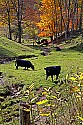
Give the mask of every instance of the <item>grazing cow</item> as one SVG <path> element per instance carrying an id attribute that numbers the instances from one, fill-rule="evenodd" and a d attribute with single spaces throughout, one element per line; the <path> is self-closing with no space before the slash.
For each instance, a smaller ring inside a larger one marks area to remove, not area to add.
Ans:
<path id="1" fill-rule="evenodd" d="M 41 42 L 43 45 L 48 45 L 48 43 L 47 39 L 42 39 Z"/>
<path id="2" fill-rule="evenodd" d="M 49 75 L 50 76 L 51 76 L 53 82 L 53 75 L 56 75 L 56 81 L 58 79 L 59 73 L 60 75 L 61 66 L 51 66 L 44 68 L 46 71 L 46 81 Z"/>
<path id="3" fill-rule="evenodd" d="M 34 71 L 34 64 L 33 66 L 31 62 L 27 60 L 23 60 L 17 59 L 15 62 L 16 69 L 18 69 L 18 66 L 25 67 L 25 70 L 27 67 L 27 69 L 31 67 Z"/>
<path id="4" fill-rule="evenodd" d="M 39 41 L 35 43 L 40 44 L 42 43 Z"/>
<path id="5" fill-rule="evenodd" d="M 35 43 L 42 45 L 46 45 L 47 47 L 48 43 L 47 39 L 42 39 L 42 40 Z"/>
<path id="6" fill-rule="evenodd" d="M 56 49 L 56 51 L 61 51 L 61 48 L 59 47 L 55 47 Z"/>

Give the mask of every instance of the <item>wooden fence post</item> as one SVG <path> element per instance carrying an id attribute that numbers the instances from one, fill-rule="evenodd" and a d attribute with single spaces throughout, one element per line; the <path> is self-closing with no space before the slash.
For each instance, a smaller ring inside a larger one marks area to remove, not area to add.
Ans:
<path id="1" fill-rule="evenodd" d="M 30 125 L 30 106 L 24 102 L 20 102 L 19 113 L 19 118 L 20 116 L 19 122 L 20 120 L 20 125 Z"/>

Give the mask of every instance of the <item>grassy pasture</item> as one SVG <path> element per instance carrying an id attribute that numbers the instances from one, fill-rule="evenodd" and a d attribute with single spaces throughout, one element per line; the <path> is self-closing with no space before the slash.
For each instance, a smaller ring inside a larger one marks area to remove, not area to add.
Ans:
<path id="1" fill-rule="evenodd" d="M 30 85 L 30 84 L 34 83 L 36 87 L 38 85 L 49 86 L 53 84 L 55 84 L 51 82 L 51 78 L 49 76 L 48 80 L 45 80 L 45 74 L 44 67 L 48 66 L 57 65 L 61 65 L 62 69 L 61 70 L 60 78 L 64 77 L 66 74 L 72 71 L 72 72 L 76 72 L 78 66 L 79 67 L 81 72 L 83 69 L 83 54 L 79 52 L 71 50 L 67 50 L 65 51 L 63 50 L 59 52 L 57 52 L 53 50 L 50 54 L 51 55 L 45 56 L 39 55 L 39 56 L 35 58 L 35 57 L 28 59 L 29 60 L 33 63 L 35 67 L 35 71 L 32 71 L 32 69 L 27 70 L 23 70 L 25 69 L 21 67 L 20 66 L 18 70 L 16 70 L 15 63 L 14 61 L 9 63 L 3 64 L 0 65 L 0 68 L 3 73 L 7 79 L 10 83 L 10 84 L 13 83 L 17 83 L 19 82 Z"/>
<path id="2" fill-rule="evenodd" d="M 61 73 L 59 77 L 59 79 L 61 79 L 65 78 L 66 74 L 70 73 L 71 72 L 77 72 L 77 68 L 79 68 L 80 71 L 83 72 L 83 53 L 82 51 L 78 51 L 78 49 L 74 48 L 74 44 L 66 43 L 60 44 L 61 47 L 62 45 L 62 50 L 57 52 L 53 46 L 51 46 L 51 52 L 46 56 L 41 55 L 40 53 L 42 52 L 41 49 L 43 47 L 40 47 L 34 46 L 34 48 L 30 46 L 31 47 L 24 46 L 17 43 L 15 43 L 4 38 L 0 38 L 0 47 L 2 50 L 0 49 L 0 53 L 1 57 L 3 55 L 13 57 L 11 56 L 27 55 L 34 54 L 38 57 L 26 58 L 26 60 L 30 60 L 33 64 L 35 66 L 35 70 L 33 71 L 32 69 L 26 70 L 23 69 L 25 68 L 19 67 L 17 71 L 15 65 L 15 61 L 9 62 L 10 63 L 0 64 L 0 71 L 3 72 L 3 80 L 4 80 L 3 84 L 4 88 L 6 85 L 19 84 L 23 84 L 27 86 L 29 86 L 33 83 L 34 83 L 35 89 L 41 87 L 39 86 L 47 87 L 51 87 L 55 85 L 55 87 L 57 90 L 58 91 L 60 89 L 58 85 L 53 82 L 52 81 L 51 77 L 49 77 L 47 81 L 45 78 L 45 72 L 44 67 L 48 66 L 57 65 L 61 65 L 62 69 L 61 68 Z M 18 107 L 16 104 L 16 102 L 20 99 L 15 98 L 14 100 L 13 98 L 13 102 L 15 102 L 15 105 L 11 106 L 8 107 L 10 108 L 11 112 L 15 106 Z M 10 96 L 9 99 L 5 99 L 2 105 L 8 103 L 8 106 L 11 100 L 12 100 Z M 80 37 L 73 40 L 75 41 L 77 45 L 77 43 L 80 39 Z M 2 89 L 2 85 L 0 85 L 0 92 Z M 4 125 L 10 124 L 8 123 L 10 122 L 6 123 L 4 122 Z M 70 47 L 73 47 L 73 49 L 68 48 Z M 63 89 L 65 86 L 66 85 L 63 85 Z M 15 124 L 19 125 L 18 123 Z M 55 77 L 54 80 L 55 82 Z M 7 110 L 9 109 L 4 109 Z M 0 118 L 1 120 L 1 116 Z M 0 123 L 1 125 L 1 121 Z"/>

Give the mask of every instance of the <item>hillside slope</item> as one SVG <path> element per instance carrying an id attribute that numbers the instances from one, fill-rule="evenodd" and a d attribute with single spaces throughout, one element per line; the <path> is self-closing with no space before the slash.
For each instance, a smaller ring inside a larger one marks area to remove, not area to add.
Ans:
<path id="1" fill-rule="evenodd" d="M 34 50 L 28 47 L 22 45 L 13 41 L 3 37 L 0 37 L 0 55 L 1 59 L 3 57 L 15 57 L 25 55 L 30 55 L 34 54 Z M 36 54 L 36 51 L 35 52 Z"/>

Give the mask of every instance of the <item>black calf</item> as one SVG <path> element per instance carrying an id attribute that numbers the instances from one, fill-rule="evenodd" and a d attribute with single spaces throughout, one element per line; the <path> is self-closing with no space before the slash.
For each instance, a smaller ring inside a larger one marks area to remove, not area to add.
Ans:
<path id="1" fill-rule="evenodd" d="M 60 73 L 61 67 L 62 66 L 52 66 L 44 68 L 46 71 L 46 81 L 48 77 L 51 76 L 53 82 L 53 75 L 56 75 L 56 80 L 57 80 Z"/>

